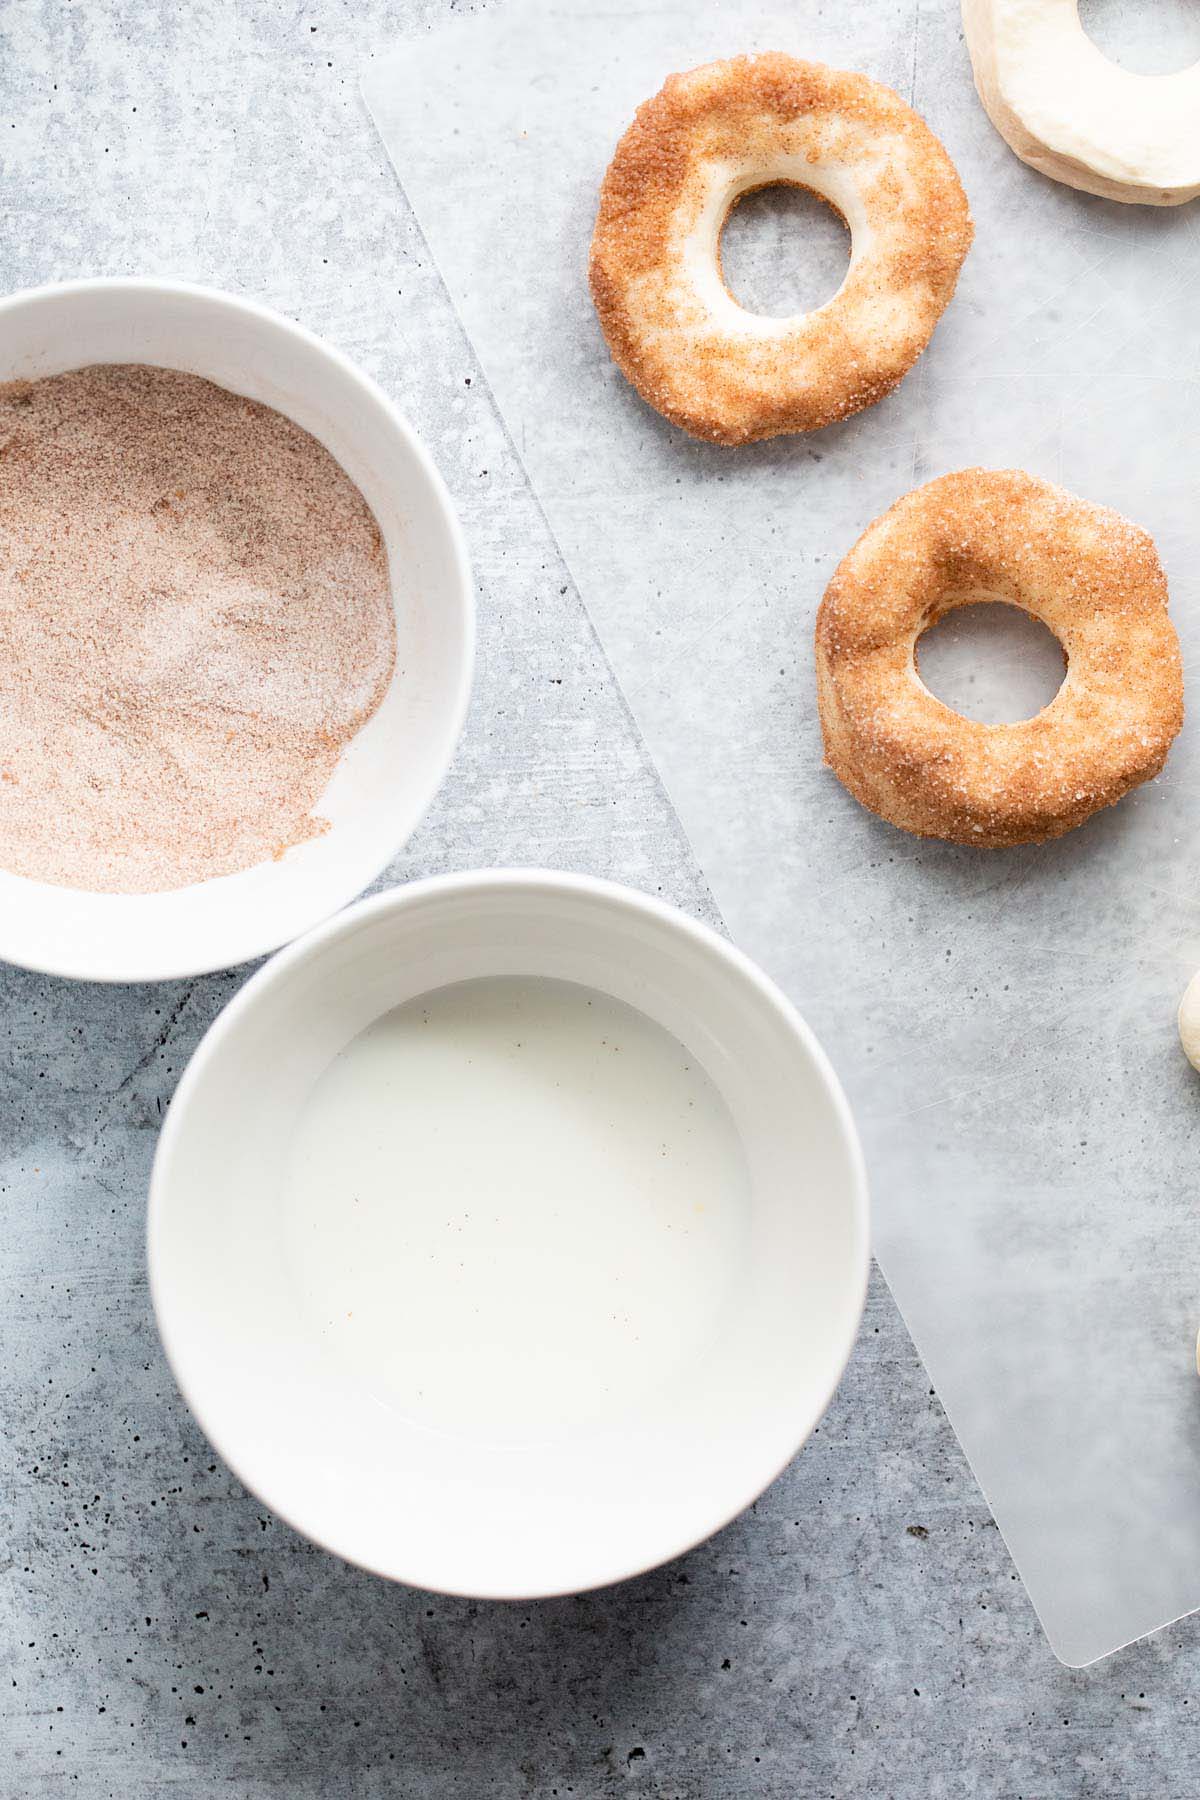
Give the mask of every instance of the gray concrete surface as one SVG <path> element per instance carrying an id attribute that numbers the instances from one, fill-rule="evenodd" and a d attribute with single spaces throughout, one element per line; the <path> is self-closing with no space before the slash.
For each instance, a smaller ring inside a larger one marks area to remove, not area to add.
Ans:
<path id="1" fill-rule="evenodd" d="M 327 1797 L 709 1797 L 1192 1796 L 1200 1633 L 1188 1622 L 1081 1674 L 1055 1664 L 885 1288 L 875 1282 L 860 1343 L 838 1398 L 811 1445 L 749 1515 L 681 1562 L 619 1590 L 524 1608 L 468 1604 L 390 1588 L 313 1550 L 246 1496 L 191 1423 L 157 1350 L 141 1252 L 145 1184 L 160 1113 L 197 1038 L 243 976 L 136 991 L 82 987 L 4 971 L 0 1071 L 0 1410 L 4 1432 L 0 1558 L 0 1795 Z M 704 913 L 709 901 L 611 682 L 356 93 L 363 60 L 418 14 L 380 1 L 8 0 L 0 15 L 0 291 L 84 273 L 174 273 L 247 292 L 301 319 L 360 359 L 406 407 L 449 478 L 473 546 L 481 598 L 481 674 L 467 738 L 441 802 L 388 879 L 491 862 L 539 861 L 609 873 Z"/>

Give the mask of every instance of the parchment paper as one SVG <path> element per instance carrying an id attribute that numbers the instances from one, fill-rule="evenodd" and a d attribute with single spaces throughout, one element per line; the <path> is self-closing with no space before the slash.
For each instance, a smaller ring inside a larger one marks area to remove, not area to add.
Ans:
<path id="1" fill-rule="evenodd" d="M 869 521 L 902 492 L 944 470 L 976 463 L 1023 466 L 1124 511 L 1154 532 L 1167 566 L 1187 669 L 1197 666 L 1200 461 L 1200 216 L 1195 209 L 1122 208 L 1056 186 L 1021 166 L 990 127 L 975 97 L 954 0 L 738 7 L 512 0 L 398 49 L 371 66 L 366 96 L 539 496 L 735 938 L 783 983 L 831 1051 L 857 1111 L 872 1174 L 877 1254 L 1059 1657 L 1080 1665 L 1200 1604 L 1200 1392 L 1192 1352 L 1200 1311 L 1200 1237 L 1194 1191 L 1200 1087 L 1175 1045 L 1174 1006 L 1200 955 L 1198 734 L 1187 726 L 1161 779 L 1054 846 L 975 853 L 917 842 L 860 810 L 822 765 L 812 672 L 812 620 L 832 567 Z M 864 70 L 911 98 L 949 147 L 971 198 L 978 234 L 957 295 L 920 365 L 887 402 L 828 432 L 730 452 L 692 443 L 646 408 L 611 365 L 588 299 L 584 268 L 598 185 L 619 133 L 668 72 L 723 54 L 768 47 Z M 1020 642 L 987 661 L 987 632 L 962 632 L 957 681 L 985 705 L 993 676 L 1010 698 Z M 863 1487 L 888 1481 L 884 1443 Z"/>

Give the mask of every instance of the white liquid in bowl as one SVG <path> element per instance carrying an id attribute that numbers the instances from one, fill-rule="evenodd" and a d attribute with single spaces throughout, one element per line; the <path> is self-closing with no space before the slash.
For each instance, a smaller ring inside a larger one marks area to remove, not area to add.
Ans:
<path id="1" fill-rule="evenodd" d="M 637 1011 L 581 985 L 539 978 L 488 978 L 440 989 L 388 1013 L 350 1043 L 319 1080 L 302 1113 L 284 1182 L 288 1258 L 300 1301 L 332 1354 L 388 1403 L 427 1425 L 512 1438 L 661 1413 L 663 1386 L 720 1341 L 722 1312 L 744 1269 L 749 1227 L 749 1177 L 738 1131 L 720 1094 L 681 1043 Z"/>

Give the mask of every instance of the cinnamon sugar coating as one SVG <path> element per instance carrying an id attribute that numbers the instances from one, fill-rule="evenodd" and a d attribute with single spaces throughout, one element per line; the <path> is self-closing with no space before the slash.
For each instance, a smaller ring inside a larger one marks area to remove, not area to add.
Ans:
<path id="1" fill-rule="evenodd" d="M 656 96 L 639 108 L 605 175 L 590 256 L 590 288 L 609 348 L 623 373 L 651 406 L 692 435 L 728 445 L 819 428 L 877 402 L 898 383 L 920 355 L 951 296 L 973 233 L 967 202 L 950 157 L 928 127 L 893 91 L 866 77 L 770 53 L 722 60 L 669 78 Z M 850 270 L 836 296 L 815 311 L 776 320 L 739 307 L 722 283 L 719 235 L 730 209 L 746 192 L 780 182 L 809 187 L 841 213 L 853 236 Z"/>
<path id="2" fill-rule="evenodd" d="M 0 386 L 0 869 L 34 880 L 104 893 L 156 893 L 252 868 L 329 828 L 316 809 L 346 745 L 382 702 L 396 662 L 396 631 L 387 552 L 368 503 L 324 446 L 281 413 L 187 372 L 139 365 L 99 365 Z"/>
<path id="3" fill-rule="evenodd" d="M 828 764 L 862 805 L 912 833 L 985 848 L 1039 842 L 1062 835 L 1159 772 L 1184 718 L 1179 642 L 1167 611 L 1167 583 L 1151 537 L 1117 513 L 1022 472 L 970 469 L 942 477 L 906 495 L 870 525 L 838 567 L 822 601 L 816 627 L 818 702 Z M 919 636 L 948 611 L 978 601 L 1007 601 L 1041 620 L 1059 638 L 1068 664 L 1060 692 L 1035 718 L 989 725 L 967 719 L 938 700 L 919 680 L 914 655 Z"/>

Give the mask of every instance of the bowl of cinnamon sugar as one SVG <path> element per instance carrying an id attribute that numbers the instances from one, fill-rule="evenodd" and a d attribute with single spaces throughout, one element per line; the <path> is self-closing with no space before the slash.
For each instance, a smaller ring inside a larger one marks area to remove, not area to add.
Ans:
<path id="1" fill-rule="evenodd" d="M 450 498 L 428 453 L 385 393 L 337 351 L 283 316 L 230 294 L 177 282 L 118 279 L 71 282 L 0 299 L 0 958 L 51 974 L 105 981 L 167 980 L 240 964 L 290 941 L 361 893 L 395 858 L 439 789 L 461 732 L 472 684 L 474 597 L 466 550 Z"/>

